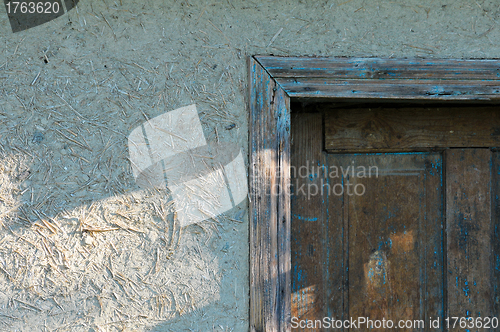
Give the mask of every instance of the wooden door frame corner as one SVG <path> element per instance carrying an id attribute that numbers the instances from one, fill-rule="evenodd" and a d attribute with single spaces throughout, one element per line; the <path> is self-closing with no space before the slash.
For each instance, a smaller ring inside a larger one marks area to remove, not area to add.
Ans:
<path id="1" fill-rule="evenodd" d="M 471 101 L 500 102 L 500 60 L 494 59 L 482 60 L 429 59 L 347 58 L 343 57 L 331 58 L 253 56 L 248 58 L 249 118 L 249 211 L 250 233 L 250 332 L 291 331 L 291 253 L 290 158 L 291 149 L 290 126 L 291 115 L 290 104 L 291 98 L 371 100 L 428 101 Z"/>

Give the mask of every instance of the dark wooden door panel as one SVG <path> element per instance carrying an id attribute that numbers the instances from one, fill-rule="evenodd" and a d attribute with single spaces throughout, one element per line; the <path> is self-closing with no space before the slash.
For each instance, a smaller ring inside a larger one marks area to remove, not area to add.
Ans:
<path id="1" fill-rule="evenodd" d="M 339 207 L 327 212 L 328 197 L 316 192 L 325 180 L 324 168 L 319 165 L 325 165 L 326 156 L 322 151 L 322 114 L 299 114 L 299 117 L 292 117 L 292 133 L 293 137 L 292 146 L 291 190 L 293 195 L 291 200 L 292 210 L 291 224 L 292 282 L 291 316 L 296 318 L 314 320 L 326 317 L 340 317 L 342 310 L 342 269 L 343 259 L 342 236 L 342 225 L 328 222 L 328 218 L 332 218 L 342 212 Z M 332 205 L 341 207 L 341 202 L 337 200 Z M 309 331 L 318 331 L 313 328 Z"/>
<path id="2" fill-rule="evenodd" d="M 292 164 L 297 172 L 299 165 L 308 165 L 310 172 L 304 177 L 291 175 L 295 193 L 292 199 L 292 316 L 302 320 L 320 320 L 326 317 L 345 319 L 362 316 L 374 319 L 427 319 L 443 313 L 443 195 L 442 160 L 439 154 L 419 153 L 371 155 L 328 155 L 325 163 L 325 156 L 309 145 L 308 153 L 295 154 Z M 321 128 L 311 123 L 321 120 L 309 114 L 302 127 L 314 129 L 304 136 L 314 141 Z M 302 185 L 323 187 L 323 194 L 307 196 L 308 189 L 298 190 Z M 293 146 L 297 148 L 307 140 L 298 142 L 295 135 Z M 318 329 L 302 329 L 306 331 L 318 331 Z"/>
<path id="3" fill-rule="evenodd" d="M 445 156 L 446 162 L 447 242 L 448 316 L 461 317 L 485 317 L 494 315 L 493 308 L 494 296 L 491 277 L 492 259 L 491 255 L 492 245 L 491 187 L 492 153 L 489 149 L 452 149 L 447 151 Z M 456 328 L 449 331 L 463 331 L 464 329 Z M 474 332 L 479 329 L 469 329 Z"/>
<path id="4" fill-rule="evenodd" d="M 467 147 L 491 147 L 500 146 L 500 113 L 497 106 L 451 107 L 415 107 L 387 107 L 368 107 L 344 109 L 336 105 L 327 105 L 320 109 L 325 112 L 325 149 L 334 152 L 367 152 L 408 150 L 415 151 L 432 148 Z"/>
<path id="5" fill-rule="evenodd" d="M 369 317 L 374 320 L 390 319 L 396 322 L 400 320 L 427 320 L 443 313 L 443 239 L 442 235 L 443 211 L 442 159 L 440 154 L 411 153 L 405 154 L 362 155 L 329 155 L 328 160 L 329 167 L 341 167 L 349 176 L 345 179 L 343 200 L 346 207 L 344 215 L 345 237 L 349 241 L 346 249 L 348 272 L 348 302 L 347 309 L 349 317 Z M 404 329 L 399 331 L 411 331 Z"/>
<path id="6" fill-rule="evenodd" d="M 421 114 L 409 124 L 399 118 L 378 117 L 375 127 L 366 127 L 365 134 L 381 134 L 375 128 L 392 128 L 380 143 L 368 140 L 369 150 L 396 138 L 399 131 L 406 133 L 405 142 L 428 142 L 428 145 L 400 145 L 427 147 L 451 144 L 468 148 L 446 148 L 438 152 L 368 153 L 363 150 L 351 154 L 328 153 L 324 150 L 328 132 L 328 113 L 297 113 L 292 117 L 291 176 L 292 185 L 291 210 L 291 316 L 297 320 L 317 321 L 327 317 L 338 319 L 369 317 L 373 320 L 390 319 L 396 323 L 400 320 L 424 320 L 425 329 L 386 329 L 402 331 L 447 331 L 444 317 L 500 317 L 500 152 L 492 152 L 491 146 L 500 135 L 494 127 L 498 116 L 487 119 L 488 107 L 483 112 L 466 114 L 458 110 L 458 119 L 449 119 L 449 115 L 436 113 L 437 124 L 425 120 Z M 440 317 L 441 325 L 439 329 L 428 326 L 430 318 Z M 458 326 L 448 331 L 484 331 L 479 328 L 463 329 Z M 358 127 L 339 123 L 347 132 Z M 306 328 L 299 331 L 322 331 L 317 328 Z M 453 133 L 461 135 L 463 141 L 454 139 Z M 478 115 L 482 121 L 477 121 L 471 115 Z"/>

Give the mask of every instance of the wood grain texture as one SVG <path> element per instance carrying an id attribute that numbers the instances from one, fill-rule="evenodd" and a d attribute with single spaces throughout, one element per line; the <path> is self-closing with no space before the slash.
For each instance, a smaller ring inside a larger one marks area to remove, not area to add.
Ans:
<path id="1" fill-rule="evenodd" d="M 500 100 L 500 60 L 406 59 L 352 58 L 306 58 L 257 56 L 256 58 L 290 97 L 326 98 L 367 99 L 449 100 Z"/>
<path id="2" fill-rule="evenodd" d="M 276 91 L 274 105 L 278 122 L 277 126 L 278 144 L 279 184 L 278 203 L 278 255 L 279 271 L 278 278 L 279 300 L 277 304 L 280 323 L 279 331 L 291 331 L 291 204 L 290 181 L 291 146 L 290 99 L 281 88 Z"/>
<path id="3" fill-rule="evenodd" d="M 490 276 L 492 281 L 492 296 L 493 304 L 492 313 L 498 317 L 500 313 L 500 152 L 493 152 L 492 155 L 493 162 L 492 163 L 492 195 L 491 195 L 493 207 L 492 212 L 493 212 L 492 219 L 492 228 L 490 240 L 492 245 L 491 264 Z M 491 331 L 500 331 L 500 327 L 495 329 L 491 329 Z"/>
<path id="4" fill-rule="evenodd" d="M 349 213 L 348 205 L 345 200 L 345 196 L 340 194 L 339 187 L 343 188 L 346 180 L 342 177 L 333 177 L 327 174 L 324 185 L 326 200 L 325 209 L 326 221 L 323 232 L 325 237 L 323 242 L 325 271 L 324 278 L 327 282 L 327 288 L 324 295 L 327 306 L 325 312 L 326 316 L 344 320 L 349 319 L 349 281 L 348 277 L 349 261 L 348 241 L 349 233 L 348 221 Z M 331 170 L 331 166 L 340 166 L 333 163 L 331 158 L 327 155 L 326 159 L 327 171 Z M 337 331 L 346 331 L 346 329 L 342 328 Z"/>
<path id="5" fill-rule="evenodd" d="M 289 182 L 287 167 L 289 163 L 289 117 L 288 113 L 289 103 L 288 98 L 267 73 L 254 59 L 249 59 L 249 69 L 250 143 L 250 177 L 249 182 L 250 214 L 250 330 L 257 332 L 289 331 L 288 313 L 290 305 L 289 276 L 290 271 L 289 218 L 290 212 L 289 208 L 288 189 L 280 189 L 280 184 Z"/>
<path id="6" fill-rule="evenodd" d="M 392 106 L 355 108 L 343 109 L 325 104 L 320 108 L 325 114 L 325 148 L 330 151 L 345 152 L 377 151 L 420 150 L 432 148 L 465 147 L 493 147 L 500 146 L 500 114 L 498 106 L 452 107 L 396 107 Z"/>
<path id="7" fill-rule="evenodd" d="M 318 77 L 358 79 L 413 79 L 417 78 L 426 79 L 441 79 L 468 80 L 473 76 L 479 80 L 498 80 L 500 76 L 500 60 L 468 60 L 446 59 L 427 59 L 361 58 L 333 57 L 323 58 L 257 56 L 256 58 L 274 78 L 286 78 Z"/>
<path id="8" fill-rule="evenodd" d="M 493 315 L 498 316 L 498 312 L 493 312 L 493 297 L 491 275 L 491 253 L 492 249 L 491 238 L 492 228 L 491 217 L 491 170 L 492 154 L 489 149 L 451 149 L 446 152 L 446 205 L 447 233 L 447 256 L 448 316 L 463 317 L 485 317 Z M 449 331 L 463 331 L 463 329 L 456 328 Z"/>
<path id="9" fill-rule="evenodd" d="M 434 81 L 417 79 L 413 80 L 390 79 L 382 80 L 375 79 L 357 80 L 336 79 L 332 80 L 325 78 L 297 78 L 293 79 L 285 78 L 276 78 L 277 83 L 285 90 L 290 97 L 329 98 L 360 99 L 398 99 L 413 100 L 417 99 L 434 100 L 500 100 L 500 80 L 479 81 L 439 80 Z"/>
<path id="10" fill-rule="evenodd" d="M 291 246 L 292 254 L 292 307 L 291 316 L 301 319 L 315 319 L 322 315 L 323 304 L 321 295 L 324 290 L 321 272 L 321 262 L 322 258 L 320 245 L 321 241 L 321 228 L 324 222 L 324 215 L 321 197 L 317 195 L 308 197 L 307 190 L 313 186 L 318 187 L 322 176 L 316 172 L 315 166 L 323 163 L 321 144 L 322 140 L 322 114 L 300 114 L 292 114 L 291 126 L 292 150 L 291 177 L 292 205 L 291 230 L 292 242 Z"/>
<path id="11" fill-rule="evenodd" d="M 402 320 L 421 320 L 428 323 L 429 317 L 443 316 L 443 265 L 444 257 L 442 231 L 444 220 L 442 212 L 443 201 L 442 160 L 439 154 L 416 153 L 410 154 L 356 155 L 329 155 L 329 165 L 334 165 L 343 169 L 345 173 L 343 199 L 347 211 L 344 215 L 346 222 L 348 244 L 344 255 L 348 255 L 348 317 L 369 317 L 373 320 L 391 319 L 395 322 Z M 364 171 L 374 166 L 378 168 L 370 173 Z M 432 331 L 427 327 L 418 331 Z M 398 331 L 412 331 L 416 329 L 403 329 Z M 392 331 L 381 328 L 376 331 Z M 365 326 L 360 330 L 371 330 Z"/>
<path id="12" fill-rule="evenodd" d="M 332 293 L 339 291 L 336 284 L 343 280 L 333 276 L 330 270 L 330 265 L 334 259 L 330 255 L 336 256 L 341 266 L 336 266 L 341 272 L 342 266 L 342 249 L 342 232 L 336 232 L 328 220 L 328 195 L 322 191 L 323 186 L 328 180 L 326 172 L 326 155 L 322 150 L 323 130 L 323 123 L 322 114 L 293 113 L 292 118 L 292 168 L 291 172 L 292 190 L 292 277 L 292 317 L 301 320 L 321 320 L 325 317 L 330 317 L 342 311 L 342 303 L 332 299 Z M 319 331 L 316 329 L 307 329 L 296 329 L 302 331 Z M 332 246 L 341 250 L 331 250 Z"/>

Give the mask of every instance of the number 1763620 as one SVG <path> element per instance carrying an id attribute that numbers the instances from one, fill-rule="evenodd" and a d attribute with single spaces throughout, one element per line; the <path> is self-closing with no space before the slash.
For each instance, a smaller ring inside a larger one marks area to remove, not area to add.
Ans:
<path id="1" fill-rule="evenodd" d="M 484 329 L 497 328 L 499 325 L 499 321 L 497 317 L 475 317 L 477 318 L 471 317 L 446 317 L 444 321 L 446 328 L 454 328 L 469 329 L 486 328 Z"/>
<path id="2" fill-rule="evenodd" d="M 8 14 L 54 14 L 59 13 L 60 9 L 60 4 L 56 1 L 52 2 L 46 1 L 48 2 L 39 1 L 41 2 L 18 2 L 12 1 L 6 3 L 6 6 Z"/>

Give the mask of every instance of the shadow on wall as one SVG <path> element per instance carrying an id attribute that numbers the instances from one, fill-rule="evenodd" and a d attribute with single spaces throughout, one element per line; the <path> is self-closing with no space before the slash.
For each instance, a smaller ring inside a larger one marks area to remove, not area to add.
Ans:
<path id="1" fill-rule="evenodd" d="M 220 230 L 228 222 L 233 224 L 233 230 L 243 225 L 247 189 L 244 163 L 241 151 L 233 145 L 207 144 L 195 106 L 191 105 L 151 119 L 132 131 L 128 138 L 129 151 L 133 174 L 142 189 L 104 197 L 101 190 L 93 190 L 91 178 L 81 189 L 71 192 L 63 190 L 67 181 L 46 186 L 44 192 L 34 193 L 30 186 L 30 159 L 24 154 L 6 156 L 0 166 L 0 214 L 2 224 L 0 242 L 0 302 L 1 328 L 29 330 L 42 323 L 51 329 L 85 326 L 107 330 L 113 326 L 136 328 L 155 325 L 160 321 L 168 321 L 167 326 L 185 326 L 195 316 L 198 322 L 208 318 L 203 311 L 226 295 L 234 299 L 248 296 L 245 284 L 238 285 L 234 280 L 234 289 L 220 289 L 228 269 L 221 266 L 239 269 L 237 254 L 227 255 L 239 244 L 218 241 Z M 103 173 L 110 186 L 120 186 L 120 179 L 114 182 Z M 230 307 L 238 306 L 237 300 L 232 300 Z M 64 166 L 69 173 L 77 170 Z"/>
<path id="2" fill-rule="evenodd" d="M 242 154 L 238 146 L 234 144 L 219 144 L 207 145 L 195 105 L 191 105 L 161 115 L 150 120 L 134 130 L 129 136 L 128 143 L 133 172 L 139 186 L 146 189 L 151 188 L 169 188 L 173 196 L 174 202 L 181 227 L 215 217 L 243 201 L 247 195 L 246 173 Z"/>

